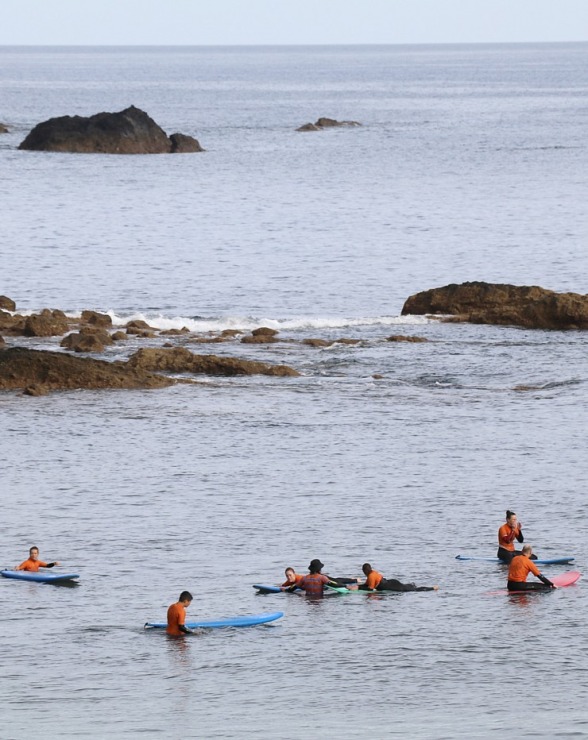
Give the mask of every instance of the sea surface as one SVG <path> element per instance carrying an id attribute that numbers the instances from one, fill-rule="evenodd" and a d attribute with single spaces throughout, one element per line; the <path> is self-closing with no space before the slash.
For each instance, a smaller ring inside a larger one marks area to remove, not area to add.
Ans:
<path id="1" fill-rule="evenodd" d="M 400 314 L 405 298 L 423 289 L 470 280 L 542 286 L 558 291 L 588 292 L 588 44 L 541 45 L 247 48 L 0 48 L 0 119 L 10 130 L 0 137 L 0 293 L 14 298 L 21 313 L 59 307 L 75 317 L 83 308 L 109 312 L 116 326 L 138 317 L 161 329 L 188 327 L 194 334 L 271 326 L 282 341 L 271 345 L 189 344 L 186 336 L 170 339 L 193 350 L 287 364 L 303 373 L 300 378 L 199 378 L 200 383 L 153 391 L 62 392 L 38 398 L 0 393 L 0 567 L 14 567 L 37 544 L 42 557 L 80 575 L 80 586 L 68 588 L 0 580 L 0 738 L 494 738 L 506 731 L 520 738 L 588 738 L 587 583 L 544 594 L 506 596 L 503 565 L 455 561 L 456 554 L 495 555 L 497 531 L 508 507 L 518 513 L 526 538 L 540 556 L 574 555 L 574 566 L 545 566 L 546 576 L 573 568 L 585 573 L 588 561 L 587 334 L 452 324 Z M 189 155 L 113 156 L 24 152 L 16 148 L 33 126 L 50 117 L 122 110 L 132 104 L 147 112 L 167 131 L 195 135 L 207 152 Z M 297 595 L 256 595 L 252 583 L 280 583 L 286 565 L 303 572 L 317 556 L 331 575 L 360 575 L 365 560 L 389 577 L 440 587 L 437 593 L 331 596 L 315 603 Z M 189 614 L 193 620 L 283 610 L 284 619 L 257 628 L 216 630 L 177 641 L 143 629 L 144 621 L 159 621 L 184 588 L 195 595 Z M 359 121 L 363 126 L 300 134 L 295 128 L 320 116 Z M 106 349 L 104 359 L 124 359 L 141 346 L 160 346 L 171 338 L 133 339 Z M 7 339 L 7 343 L 56 350 L 60 339 Z M 300 343 L 307 338 L 361 340 L 322 349 Z M 426 343 L 387 342 L 397 334 L 426 338 Z"/>

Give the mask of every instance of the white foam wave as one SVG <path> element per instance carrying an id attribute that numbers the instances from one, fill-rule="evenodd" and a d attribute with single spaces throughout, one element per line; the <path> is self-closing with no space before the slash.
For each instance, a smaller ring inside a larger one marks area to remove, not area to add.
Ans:
<path id="1" fill-rule="evenodd" d="M 161 315 L 151 315 L 139 312 L 125 316 L 118 315 L 113 311 L 108 311 L 115 326 L 121 326 L 132 320 L 144 320 L 151 326 L 160 330 L 179 329 L 186 327 L 191 331 L 196 333 L 217 332 L 227 329 L 250 331 L 261 326 L 265 326 L 280 331 L 294 331 L 338 329 L 360 327 L 371 327 L 401 325 L 422 325 L 431 322 L 424 316 L 388 316 L 355 318 L 335 317 L 300 317 L 284 319 L 278 319 L 266 317 L 250 317 L 236 316 L 191 318 L 182 316 L 168 317 Z"/>

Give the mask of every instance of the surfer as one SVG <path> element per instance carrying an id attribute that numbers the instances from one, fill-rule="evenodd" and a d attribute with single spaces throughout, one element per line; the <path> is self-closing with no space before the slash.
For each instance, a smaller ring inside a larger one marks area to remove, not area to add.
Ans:
<path id="1" fill-rule="evenodd" d="M 531 558 L 532 552 L 532 547 L 527 544 L 523 546 L 521 554 L 516 557 L 513 557 L 509 567 L 507 590 L 514 591 L 545 590 L 551 588 L 557 588 L 552 582 L 541 574 L 538 568 L 533 562 Z M 529 573 L 533 573 L 541 582 L 540 584 L 535 582 L 526 583 L 526 580 Z"/>
<path id="2" fill-rule="evenodd" d="M 359 585 L 357 589 L 370 591 L 374 590 L 381 591 L 410 592 L 408 591 L 435 591 L 439 589 L 438 585 L 430 587 L 426 586 L 417 586 L 413 583 L 405 584 L 396 579 L 390 579 L 384 578 L 382 574 L 373 569 L 370 563 L 363 563 L 362 570 L 366 578 L 364 583 Z"/>
<path id="3" fill-rule="evenodd" d="M 324 588 L 327 584 L 337 588 L 339 584 L 328 576 L 321 573 L 324 564 L 318 559 L 313 559 L 309 565 L 309 574 L 301 578 L 298 584 L 286 590 L 293 590 L 297 587 L 303 589 L 307 596 L 322 596 Z"/>
<path id="4" fill-rule="evenodd" d="M 188 629 L 185 625 L 186 611 L 193 599 L 192 595 L 188 591 L 184 591 L 179 595 L 179 600 L 168 608 L 167 615 L 167 627 L 166 631 L 168 635 L 175 636 L 180 636 L 183 634 L 193 634 L 195 631 Z"/>
<path id="5" fill-rule="evenodd" d="M 281 584 L 281 589 L 286 590 L 288 589 L 293 590 L 293 588 L 298 586 L 299 582 L 304 578 L 304 576 L 296 573 L 293 567 L 287 567 L 285 570 L 286 581 Z"/>
<path id="6" fill-rule="evenodd" d="M 498 529 L 498 548 L 497 557 L 508 565 L 512 560 L 520 551 L 515 550 L 514 540 L 516 539 L 519 543 L 523 543 L 524 539 L 521 523 L 517 521 L 517 514 L 507 509 L 506 514 L 506 522 Z"/>
<path id="7" fill-rule="evenodd" d="M 39 560 L 39 551 L 38 547 L 34 546 L 29 549 L 29 558 L 15 568 L 15 570 L 19 571 L 21 570 L 34 572 L 38 572 L 40 567 L 49 568 L 60 565 L 59 561 L 56 561 L 49 563 Z"/>

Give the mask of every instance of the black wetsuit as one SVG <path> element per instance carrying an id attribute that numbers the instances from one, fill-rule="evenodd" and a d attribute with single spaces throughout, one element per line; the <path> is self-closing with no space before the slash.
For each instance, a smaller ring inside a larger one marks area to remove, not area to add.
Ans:
<path id="1" fill-rule="evenodd" d="M 392 579 L 382 578 L 376 589 L 378 591 L 410 592 L 419 591 L 431 591 L 435 588 L 423 586 L 417 587 L 414 583 L 404 584 L 396 579 Z M 367 590 L 363 584 L 359 586 L 359 590 Z"/>
<path id="2" fill-rule="evenodd" d="M 553 583 L 548 579 L 541 575 L 537 576 L 540 579 L 541 583 L 533 582 L 518 582 L 509 580 L 507 586 L 509 591 L 541 591 L 553 589 L 554 587 Z"/>

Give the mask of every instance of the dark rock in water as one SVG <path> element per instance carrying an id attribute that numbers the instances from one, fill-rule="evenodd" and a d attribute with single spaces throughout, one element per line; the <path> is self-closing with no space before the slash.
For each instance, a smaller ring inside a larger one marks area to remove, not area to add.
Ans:
<path id="1" fill-rule="evenodd" d="M 305 338 L 302 342 L 303 345 L 309 346 L 317 348 L 323 348 L 332 346 L 334 344 L 334 340 L 326 340 L 319 338 Z"/>
<path id="2" fill-rule="evenodd" d="M 9 133 L 9 130 L 4 124 L 0 123 L 0 134 Z"/>
<path id="3" fill-rule="evenodd" d="M 0 310 L 0 330 L 13 336 L 23 335 L 26 318 L 18 314 L 13 315 L 7 312 Z"/>
<path id="4" fill-rule="evenodd" d="M 104 327 L 108 327 L 112 326 L 112 318 L 108 315 L 93 311 L 87 310 L 83 310 L 81 316 L 81 322 L 89 324 L 96 326 Z"/>
<path id="5" fill-rule="evenodd" d="M 387 336 L 387 341 L 392 342 L 398 342 L 421 343 L 428 342 L 428 339 L 421 337 L 416 336 L 398 335 L 393 335 L 388 337 Z"/>
<path id="6" fill-rule="evenodd" d="M 0 353 L 0 390 L 9 390 L 24 389 L 30 386 L 39 385 L 49 390 L 88 389 L 100 389 L 115 388 L 119 389 L 162 388 L 174 384 L 173 380 L 131 366 L 127 363 L 112 363 L 91 358 L 82 358 L 59 352 L 50 352 L 17 348 L 9 348 Z"/>
<path id="7" fill-rule="evenodd" d="M 23 394 L 29 396 L 37 397 L 47 395 L 48 391 L 47 387 L 43 385 L 37 384 L 31 384 L 24 389 Z"/>
<path id="8" fill-rule="evenodd" d="M 90 326 L 86 326 L 81 328 L 79 332 L 73 332 L 69 334 L 61 341 L 60 346 L 64 348 L 78 352 L 93 352 L 100 353 L 104 351 L 105 346 L 113 344 L 113 340 L 110 334 L 104 329 L 100 327 Z"/>
<path id="9" fill-rule="evenodd" d="M 302 132 L 309 131 L 319 131 L 326 128 L 345 127 L 358 127 L 362 125 L 361 123 L 354 121 L 339 121 L 325 117 L 321 117 L 314 123 L 307 123 L 295 130 Z"/>
<path id="10" fill-rule="evenodd" d="M 178 133 L 170 135 L 171 147 L 171 153 L 192 153 L 203 152 L 204 150 L 196 139 L 188 135 Z"/>
<path id="11" fill-rule="evenodd" d="M 203 374 L 223 376 L 236 376 L 260 374 L 272 376 L 291 377 L 296 377 L 300 374 L 294 369 L 284 365 L 270 365 L 265 363 L 245 360 L 236 358 L 220 357 L 213 355 L 197 355 L 184 348 L 163 349 L 155 348 L 140 349 L 128 359 L 127 366 L 143 370 L 179 373 L 187 372 L 197 374 Z"/>
<path id="12" fill-rule="evenodd" d="M 116 113 L 103 112 L 89 117 L 75 116 L 64 116 L 50 119 L 35 126 L 18 148 L 25 150 L 85 153 L 136 154 L 169 153 L 179 151 L 203 151 L 196 140 L 180 134 L 174 134 L 175 140 L 168 137 L 161 127 L 143 111 L 133 106 Z"/>
<path id="13" fill-rule="evenodd" d="M 276 330 L 268 327 L 263 326 L 253 330 L 251 333 L 254 336 L 259 336 L 264 335 L 273 337 L 280 333 Z"/>
<path id="14" fill-rule="evenodd" d="M 415 294 L 407 299 L 402 309 L 402 314 L 432 314 L 453 315 L 452 320 L 480 324 L 509 325 L 532 329 L 550 329 L 555 330 L 588 329 L 588 296 L 574 293 L 558 293 L 535 286 L 515 286 L 507 284 L 490 284 L 483 282 L 468 282 L 460 284 L 453 284 Z"/>
<path id="15" fill-rule="evenodd" d="M 66 315 L 61 310 L 53 310 L 45 309 L 39 314 L 32 314 L 26 318 L 23 334 L 30 337 L 41 337 L 56 336 L 64 334 L 69 330 L 69 324 Z"/>
<path id="16" fill-rule="evenodd" d="M 6 296 L 0 295 L 0 309 L 2 309 L 13 312 L 16 310 L 16 305 L 13 300 Z"/>
<path id="17" fill-rule="evenodd" d="M 111 336 L 112 340 L 116 342 L 117 341 L 127 340 L 128 339 L 128 335 L 124 332 L 119 330 L 119 331 L 114 332 Z"/>

